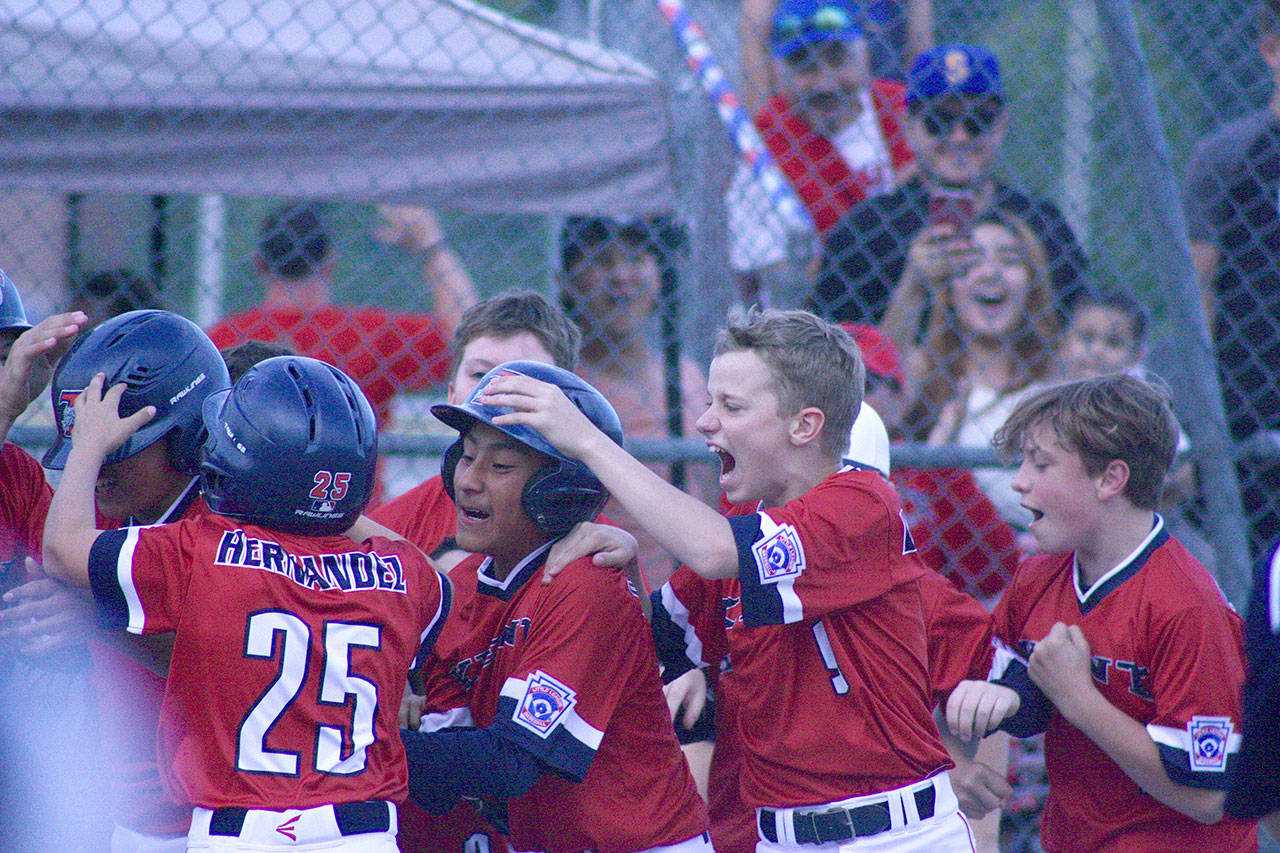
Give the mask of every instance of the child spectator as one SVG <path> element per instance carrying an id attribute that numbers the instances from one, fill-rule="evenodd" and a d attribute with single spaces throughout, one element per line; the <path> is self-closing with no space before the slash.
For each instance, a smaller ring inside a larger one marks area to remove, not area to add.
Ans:
<path id="1" fill-rule="evenodd" d="M 427 669 L 427 709 L 471 728 L 449 731 L 401 731 L 410 754 L 411 794 L 418 803 L 434 811 L 451 809 L 460 796 L 509 801 L 511 848 L 561 853 L 583 851 L 710 851 L 706 815 L 670 724 L 648 625 L 623 576 L 576 559 L 549 586 L 539 582 L 549 549 L 576 524 L 596 517 L 609 494 L 585 466 L 559 453 L 534 428 L 498 424 L 505 410 L 482 402 L 486 389 L 503 376 L 543 378 L 568 394 L 586 422 L 621 443 L 622 429 L 616 412 L 599 392 L 566 370 L 535 362 L 517 361 L 498 366 L 483 378 L 464 404 L 433 406 L 433 413 L 461 434 L 446 454 L 442 471 L 445 487 L 457 506 L 457 544 L 473 554 L 451 570 L 457 614 L 447 622 Z"/>
<path id="2" fill-rule="evenodd" d="M 755 511 L 728 519 L 664 482 L 588 421 L 557 388 L 522 376 L 498 376 L 476 402 L 513 410 L 493 419 L 498 428 L 535 428 L 557 451 L 585 463 L 638 522 L 695 573 L 720 582 L 714 597 L 725 609 L 728 655 L 744 688 L 737 698 L 742 754 L 741 797 L 757 813 L 760 853 L 812 849 L 811 844 L 840 844 L 843 849 L 972 851 L 972 840 L 946 772 L 952 766 L 933 719 L 919 579 L 923 573 L 893 489 L 878 471 L 842 466 L 841 460 L 862 395 L 864 365 L 852 340 L 840 328 L 802 311 L 752 311 L 720 333 L 709 373 L 710 404 L 697 426 L 722 464 L 720 484 L 730 503 L 759 505 Z"/>
<path id="3" fill-rule="evenodd" d="M 998 648 L 989 681 L 964 681 L 947 701 L 947 725 L 961 738 L 980 736 L 998 725 L 1019 738 L 1043 731 L 1050 788 L 1040 835 L 1046 851 L 1167 849 L 1233 851 L 1256 850 L 1256 824 L 1223 817 L 1223 803 L 1239 750 L 1240 689 L 1244 676 L 1241 622 L 1207 571 L 1169 534 L 1155 509 L 1175 451 L 1177 428 L 1165 393 L 1130 375 L 1112 375 L 1054 386 L 1028 397 L 1017 406 L 995 437 L 997 448 L 1023 456 L 1013 484 L 1033 518 L 1031 532 L 1041 552 L 1023 563 L 993 613 Z"/>
<path id="4" fill-rule="evenodd" d="M 1136 371 L 1140 378 L 1146 353 L 1147 311 L 1135 300 L 1121 292 L 1114 291 L 1102 294 L 1083 294 L 1073 305 L 1059 345 L 1059 369 L 1065 379 L 1091 378 L 1107 374 Z"/>
<path id="5" fill-rule="evenodd" d="M 172 524 L 101 531 L 94 524 L 94 485 L 104 460 L 151 422 L 157 410 L 149 405 L 120 417 L 124 382 L 106 389 L 100 372 L 76 398 L 70 450 L 46 520 L 45 545 L 50 572 L 92 591 L 108 623 L 136 634 L 176 632 L 158 734 L 166 788 L 175 801 L 194 805 L 188 843 L 192 849 L 249 851 L 323 844 L 326 850 L 395 851 L 395 802 L 405 797 L 407 776 L 395 718 L 404 678 L 416 653 L 429 650 L 450 605 L 446 583 L 416 547 L 381 537 L 360 515 L 372 492 L 378 456 L 375 413 L 353 380 L 325 363 L 298 357 L 278 357 L 252 367 L 232 389 L 216 393 L 203 402 L 206 437 L 200 458 L 201 489 L 212 512 Z"/>

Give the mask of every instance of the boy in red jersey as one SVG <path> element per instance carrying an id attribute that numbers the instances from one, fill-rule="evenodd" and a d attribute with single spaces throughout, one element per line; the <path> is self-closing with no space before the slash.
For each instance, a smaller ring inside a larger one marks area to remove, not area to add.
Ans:
<path id="1" fill-rule="evenodd" d="M 1223 803 L 1239 749 L 1240 695 L 1244 674 L 1241 621 L 1206 570 L 1169 534 L 1155 509 L 1176 450 L 1177 428 L 1165 393 L 1130 375 L 1111 375 L 1055 386 L 1024 399 L 995 436 L 997 447 L 1023 455 L 1013 486 L 1034 518 L 1030 529 L 1041 552 L 1022 563 L 993 613 L 998 648 L 989 681 L 964 681 L 949 698 L 946 722 L 960 738 L 980 736 L 997 725 L 1018 737 L 1045 731 L 1045 760 L 1050 786 L 1040 834 L 1046 851 L 1256 850 L 1256 822 L 1223 818 Z"/>
<path id="2" fill-rule="evenodd" d="M 622 574 L 595 568 L 586 558 L 569 563 L 550 586 L 539 582 L 548 552 L 575 524 L 596 517 L 608 494 L 586 468 L 556 452 L 532 429 L 491 425 L 502 410 L 476 403 L 476 395 L 499 375 L 535 376 L 566 390 L 590 421 L 621 442 L 618 415 L 599 392 L 571 373 L 549 365 L 519 360 L 499 366 L 483 378 L 465 404 L 435 406 L 432 413 L 460 431 L 461 437 L 446 453 L 441 475 L 457 507 L 457 545 L 472 554 L 449 573 L 456 593 L 455 608 L 428 663 L 428 710 L 467 728 L 402 733 L 410 756 L 412 797 L 428 809 L 449 809 L 460 796 L 509 801 L 511 849 L 549 853 L 666 851 L 684 853 L 710 852 L 705 807 L 697 793 L 669 721 L 648 626 Z"/>
<path id="3" fill-rule="evenodd" d="M 518 376 L 496 377 L 477 402 L 514 409 L 494 425 L 537 429 L 560 452 L 587 465 L 644 527 L 697 574 L 719 580 L 726 610 L 728 652 L 742 688 L 736 698 L 742 756 L 741 796 L 757 813 L 760 851 L 835 849 L 972 851 L 972 839 L 945 772 L 952 766 L 934 723 L 919 578 L 923 573 L 893 489 L 879 472 L 842 466 L 841 460 L 862 395 L 864 368 L 855 344 L 840 328 L 802 311 L 753 311 L 721 332 L 709 373 L 710 404 L 697 426 L 722 462 L 720 485 L 730 503 L 762 502 L 762 510 L 729 519 L 668 485 L 587 422 L 555 387 Z"/>
<path id="4" fill-rule="evenodd" d="M 377 456 L 377 427 L 372 409 L 354 382 L 336 369 L 313 359 L 279 356 L 256 365 L 231 389 L 212 394 L 202 406 L 207 434 L 200 456 L 200 482 L 210 513 L 172 524 L 101 531 L 94 526 L 94 487 L 103 460 L 156 415 L 151 405 L 120 417 L 123 382 L 104 391 L 104 375 L 97 374 L 75 401 L 71 449 L 45 525 L 45 552 L 49 573 L 92 590 L 106 619 L 133 633 L 176 632 L 161 716 L 160 743 L 166 787 L 175 800 L 194 805 L 187 849 L 228 850 L 303 849 L 395 851 L 395 803 L 407 794 L 407 774 L 395 719 L 405 674 L 419 650 L 429 650 L 449 605 L 448 585 L 416 547 L 380 536 L 386 530 L 359 517 L 373 489 Z"/>

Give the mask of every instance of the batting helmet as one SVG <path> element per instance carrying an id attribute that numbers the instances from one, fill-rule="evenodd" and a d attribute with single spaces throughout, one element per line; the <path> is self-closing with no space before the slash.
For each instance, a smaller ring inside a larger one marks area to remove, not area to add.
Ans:
<path id="1" fill-rule="evenodd" d="M 201 456 L 201 489 L 206 502 L 216 513 L 282 531 L 311 536 L 337 535 L 344 532 L 360 517 L 374 490 L 378 440 L 375 413 L 357 384 L 339 369 L 318 360 L 299 356 L 278 356 L 264 360 L 247 371 L 232 389 L 212 394 L 203 405 L 203 418 L 208 434 Z"/>
<path id="2" fill-rule="evenodd" d="M 523 375 L 557 385 L 594 425 L 620 445 L 623 439 L 621 423 L 613 407 L 599 391 L 574 374 L 559 367 L 530 361 L 513 361 L 495 367 L 482 378 L 465 403 L 459 406 L 437 405 L 430 409 L 435 416 L 461 433 L 461 437 L 446 451 L 441 470 L 444 485 L 450 497 L 454 497 L 454 475 L 467 431 L 477 422 L 490 426 L 550 458 L 548 463 L 530 477 L 523 490 L 521 507 L 542 532 L 553 537 L 563 535 L 576 523 L 589 520 L 598 515 L 608 498 L 608 491 L 586 465 L 561 453 L 537 431 L 525 425 L 495 425 L 492 419 L 512 409 L 478 404 L 476 399 L 494 378 L 504 375 Z"/>
<path id="3" fill-rule="evenodd" d="M 74 421 L 74 400 L 98 372 L 106 374 L 105 389 L 123 381 L 128 386 L 119 403 L 119 414 L 124 418 L 149 405 L 157 407 L 156 414 L 103 461 L 109 465 L 136 455 L 161 438 L 167 438 L 169 459 L 175 471 L 196 474 L 203 431 L 201 405 L 207 396 L 230 385 L 224 360 L 208 336 L 190 320 L 165 310 L 138 310 L 113 317 L 77 339 L 55 368 L 51 385 L 52 402 L 59 429 L 54 443 L 43 459 L 44 467 L 62 470 L 71 446 L 70 436 Z"/>
<path id="4" fill-rule="evenodd" d="M 28 321 L 21 298 L 16 286 L 6 273 L 0 270 L 0 332 L 14 331 L 20 334 L 28 329 L 32 328 L 32 324 Z"/>

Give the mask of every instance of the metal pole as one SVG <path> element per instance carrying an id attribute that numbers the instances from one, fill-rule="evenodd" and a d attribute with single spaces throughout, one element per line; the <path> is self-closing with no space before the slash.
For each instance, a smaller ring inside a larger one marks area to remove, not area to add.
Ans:
<path id="1" fill-rule="evenodd" d="M 1187 230 L 1167 143 L 1160 123 L 1149 69 L 1140 45 L 1130 0 L 1096 0 L 1100 29 L 1110 57 L 1115 86 L 1122 106 L 1133 159 L 1136 194 L 1146 206 L 1153 260 L 1163 266 L 1167 283 L 1166 299 L 1180 339 L 1187 343 L 1175 366 L 1175 387 L 1182 391 L 1178 404 L 1180 419 L 1191 438 L 1192 457 L 1200 461 L 1199 474 L 1207 508 L 1206 531 L 1216 551 L 1218 580 L 1228 598 L 1242 611 L 1249 597 L 1251 568 L 1232 441 L 1227 426 L 1217 369 L 1188 242 Z"/>

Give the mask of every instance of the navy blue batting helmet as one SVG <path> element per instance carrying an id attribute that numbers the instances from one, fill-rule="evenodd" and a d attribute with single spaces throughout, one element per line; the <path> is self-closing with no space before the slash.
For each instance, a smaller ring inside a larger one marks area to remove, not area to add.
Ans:
<path id="1" fill-rule="evenodd" d="M 552 537 L 562 535 L 576 524 L 597 517 L 608 498 L 608 491 L 586 465 L 561 453 L 537 431 L 525 425 L 495 425 L 492 419 L 512 409 L 479 404 L 475 401 L 492 380 L 502 375 L 523 375 L 557 385 L 593 424 L 617 443 L 622 444 L 623 431 L 616 411 L 603 395 L 580 377 L 559 367 L 531 361 L 513 361 L 495 367 L 482 378 L 463 405 L 435 405 L 431 410 L 435 416 L 461 433 L 460 439 L 447 450 L 442 465 L 442 480 L 450 497 L 454 497 L 454 474 L 462 449 L 462 439 L 475 423 L 485 423 L 548 457 L 548 463 L 530 477 L 523 490 L 521 507 L 542 532 Z"/>
<path id="2" fill-rule="evenodd" d="M 45 468 L 63 469 L 71 444 L 70 436 L 74 421 L 74 400 L 98 372 L 106 374 L 105 389 L 123 381 L 128 386 L 119 403 L 119 414 L 125 418 L 146 406 L 156 406 L 156 415 L 128 438 L 121 447 L 107 456 L 104 466 L 132 457 L 164 437 L 168 442 L 169 460 L 175 470 L 194 475 L 198 470 L 199 450 L 203 434 L 201 407 L 207 396 L 230 385 L 224 360 L 215 345 L 197 325 L 182 316 L 163 310 L 138 310 L 112 317 L 76 340 L 54 370 L 51 386 L 51 399 L 59 430 L 53 445 L 43 458 Z"/>
<path id="3" fill-rule="evenodd" d="M 28 320 L 19 292 L 16 286 L 7 274 L 0 270 L 0 332 L 16 332 L 20 334 L 33 326 Z"/>
<path id="4" fill-rule="evenodd" d="M 278 356 L 264 360 L 247 371 L 231 389 L 209 396 L 204 405 L 204 422 L 208 433 L 201 456 L 201 489 L 206 502 L 216 513 L 281 531 L 311 536 L 338 535 L 347 530 L 363 512 L 374 490 L 377 461 L 377 423 L 372 407 L 356 383 L 339 369 L 315 359 L 298 356 Z"/>

